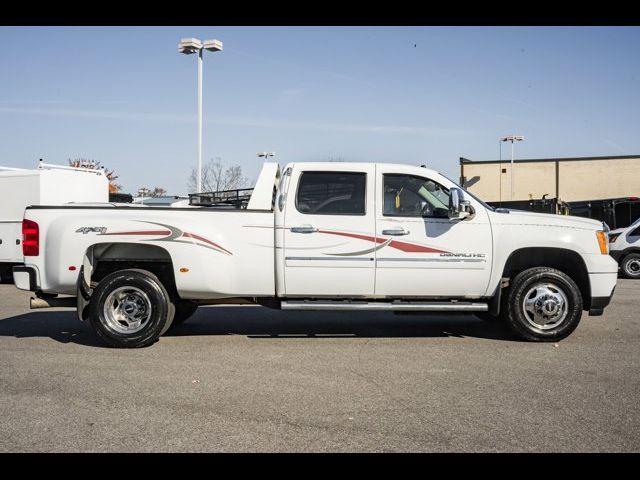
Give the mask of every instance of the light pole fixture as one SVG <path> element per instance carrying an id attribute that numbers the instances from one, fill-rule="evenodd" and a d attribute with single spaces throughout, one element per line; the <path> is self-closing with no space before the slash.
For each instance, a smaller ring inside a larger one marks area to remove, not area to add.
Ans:
<path id="1" fill-rule="evenodd" d="M 198 157 L 197 180 L 197 192 L 201 192 L 202 186 L 202 72 L 203 50 L 207 50 L 212 52 L 223 51 L 223 43 L 215 39 L 202 41 L 195 38 L 182 38 L 178 47 L 179 52 L 187 55 L 198 53 L 198 145 Z"/>
<path id="2" fill-rule="evenodd" d="M 267 161 L 269 157 L 273 157 L 275 156 L 275 152 L 258 152 L 256 156 L 261 157 L 265 159 L 265 161 Z"/>
<path id="3" fill-rule="evenodd" d="M 523 141 L 525 136 L 515 135 L 510 135 L 508 136 L 500 137 L 500 142 L 505 142 L 509 141 L 512 143 L 511 150 L 511 201 L 515 200 L 514 199 L 514 141 Z"/>

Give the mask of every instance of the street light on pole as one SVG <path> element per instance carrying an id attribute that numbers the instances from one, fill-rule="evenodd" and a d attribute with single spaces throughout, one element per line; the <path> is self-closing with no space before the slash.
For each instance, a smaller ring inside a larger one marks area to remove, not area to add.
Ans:
<path id="1" fill-rule="evenodd" d="M 514 198 L 514 141 L 523 141 L 525 136 L 512 135 L 508 135 L 510 136 L 505 136 L 500 138 L 500 142 L 505 142 L 509 141 L 512 143 L 511 150 L 511 196 L 510 198 L 512 202 Z"/>
<path id="2" fill-rule="evenodd" d="M 197 192 L 201 192 L 202 188 L 202 72 L 203 50 L 207 50 L 213 52 L 222 51 L 223 47 L 223 43 L 218 40 L 206 40 L 203 42 L 195 38 L 183 38 L 179 44 L 178 52 L 189 55 L 196 53 L 198 54 L 198 133 L 198 157 L 197 180 Z"/>

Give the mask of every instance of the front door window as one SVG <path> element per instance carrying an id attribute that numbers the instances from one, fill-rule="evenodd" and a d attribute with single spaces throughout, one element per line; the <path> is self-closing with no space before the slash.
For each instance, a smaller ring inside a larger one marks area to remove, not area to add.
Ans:
<path id="1" fill-rule="evenodd" d="M 448 218 L 449 190 L 432 180 L 410 175 L 392 174 L 384 174 L 384 201 L 383 216 L 405 217 Z"/>

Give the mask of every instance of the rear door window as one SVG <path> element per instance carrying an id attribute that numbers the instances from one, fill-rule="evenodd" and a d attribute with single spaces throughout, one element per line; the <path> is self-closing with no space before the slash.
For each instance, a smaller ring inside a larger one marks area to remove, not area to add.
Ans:
<path id="1" fill-rule="evenodd" d="M 304 214 L 339 215 L 365 215 L 366 173 L 350 172 L 322 172 L 304 171 L 301 176 L 298 187 L 296 199 L 296 207 L 299 212 Z"/>

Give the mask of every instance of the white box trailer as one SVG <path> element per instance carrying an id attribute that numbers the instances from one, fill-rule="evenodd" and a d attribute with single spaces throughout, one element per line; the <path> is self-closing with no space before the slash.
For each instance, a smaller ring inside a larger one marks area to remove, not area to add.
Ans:
<path id="1" fill-rule="evenodd" d="M 42 164 L 33 170 L 0 167 L 0 282 L 10 281 L 12 266 L 23 263 L 21 226 L 25 208 L 31 205 L 59 205 L 82 202 L 109 202 L 109 182 L 103 170 L 80 169 Z"/>

